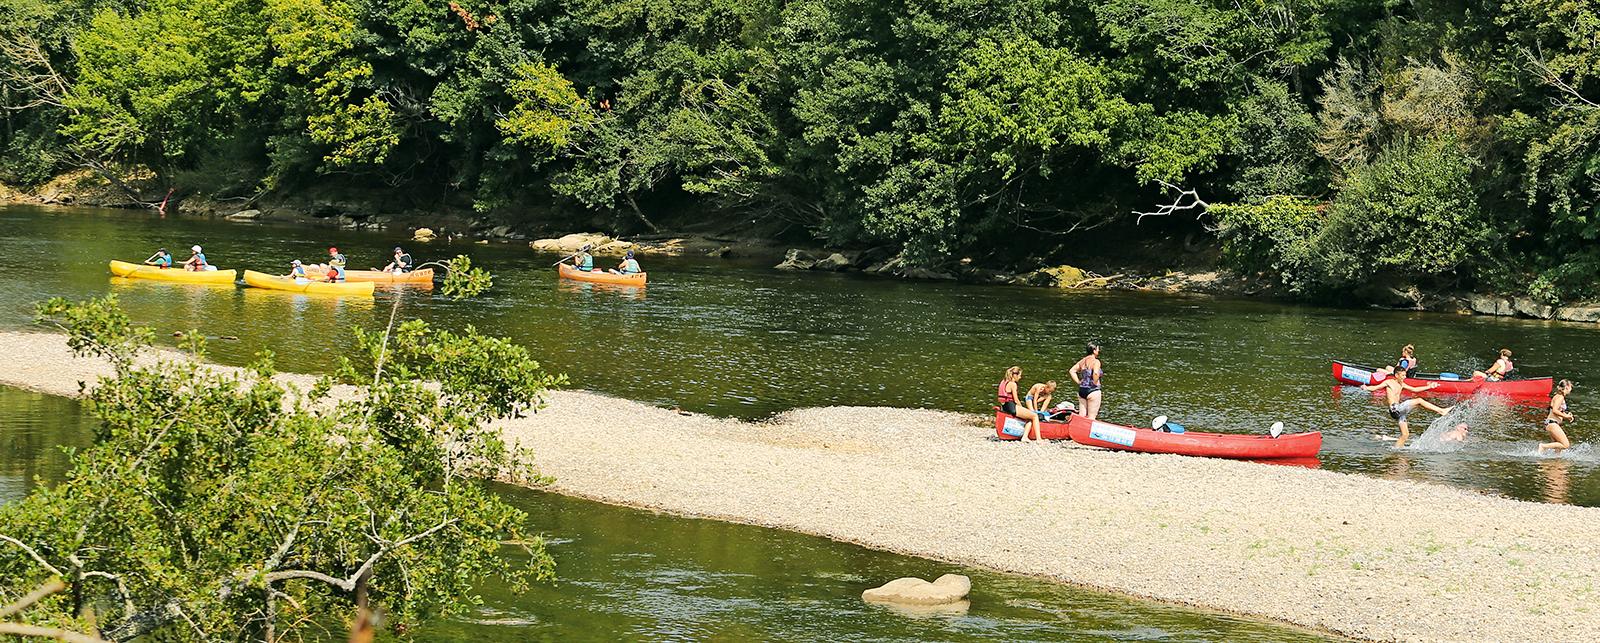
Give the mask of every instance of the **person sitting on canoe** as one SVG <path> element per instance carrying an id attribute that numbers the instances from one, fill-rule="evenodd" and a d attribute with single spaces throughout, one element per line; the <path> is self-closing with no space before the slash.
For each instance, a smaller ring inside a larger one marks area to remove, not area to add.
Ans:
<path id="1" fill-rule="evenodd" d="M 1394 368 L 1394 373 L 1399 375 L 1402 378 L 1408 377 L 1417 370 L 1418 364 L 1415 354 L 1415 350 L 1413 344 L 1407 344 L 1402 348 L 1401 355 Z"/>
<path id="2" fill-rule="evenodd" d="M 291 261 L 291 272 L 286 277 L 297 281 L 304 280 L 310 280 L 304 266 L 300 260 L 296 259 Z"/>
<path id="3" fill-rule="evenodd" d="M 192 255 L 183 265 L 185 270 L 192 271 L 203 271 L 207 270 L 208 264 L 200 246 L 195 245 L 191 247 Z"/>
<path id="4" fill-rule="evenodd" d="M 1028 436 L 1032 434 L 1035 440 L 1040 438 L 1039 416 L 1031 409 L 1017 404 L 1017 382 L 1021 379 L 1022 369 L 1018 366 L 1012 366 L 1005 371 L 997 389 L 997 401 L 1002 412 L 1027 422 L 1027 428 L 1020 438 L 1023 442 L 1028 440 Z"/>
<path id="5" fill-rule="evenodd" d="M 589 248 L 595 248 L 585 243 L 583 247 L 578 249 L 578 254 L 573 254 L 573 267 L 584 272 L 594 272 L 595 266 L 595 258 L 594 254 L 589 254 Z"/>
<path id="6" fill-rule="evenodd" d="M 413 258 L 400 247 L 395 247 L 392 261 L 383 268 L 383 272 L 395 274 L 403 274 L 409 271 L 414 264 Z"/>
<path id="7" fill-rule="evenodd" d="M 1404 447 L 1409 437 L 1408 414 L 1419 406 L 1444 417 L 1453 407 L 1440 407 L 1420 398 L 1401 399 L 1403 391 L 1419 393 L 1436 388 L 1439 384 L 1433 383 L 1420 387 L 1405 384 L 1401 377 L 1387 377 L 1376 383 L 1361 387 L 1365 390 L 1371 391 L 1384 390 L 1390 416 L 1397 421 L 1400 435 L 1394 447 L 1399 448 Z"/>
<path id="8" fill-rule="evenodd" d="M 1509 377 L 1515 368 L 1511 359 L 1512 353 L 1511 349 L 1502 348 L 1499 353 L 1499 357 L 1487 371 L 1473 371 L 1473 380 L 1483 380 L 1492 382 L 1501 381 Z"/>
<path id="9" fill-rule="evenodd" d="M 1052 380 L 1041 383 L 1037 383 L 1031 386 L 1024 398 L 1024 405 L 1030 410 L 1034 411 L 1041 421 L 1050 421 L 1052 413 L 1050 406 L 1053 394 L 1057 387 L 1057 381 Z"/>
<path id="10" fill-rule="evenodd" d="M 1548 450 L 1560 452 L 1571 447 L 1570 441 L 1564 431 L 1562 423 L 1572 421 L 1575 416 L 1570 412 L 1566 399 L 1573 387 L 1573 383 L 1569 380 L 1563 379 L 1557 385 L 1550 399 L 1548 414 L 1543 423 L 1544 427 L 1549 433 L 1553 441 L 1539 445 L 1537 451 L 1542 455 Z"/>
<path id="11" fill-rule="evenodd" d="M 326 281 L 334 283 L 346 281 L 345 266 L 347 262 L 346 256 L 339 252 L 338 247 L 329 247 L 329 259 L 325 270 Z"/>
<path id="12" fill-rule="evenodd" d="M 164 248 L 160 248 L 157 252 L 148 259 L 144 261 L 145 265 L 155 266 L 161 269 L 168 269 L 172 267 L 173 260 L 171 254 Z"/>
<path id="13" fill-rule="evenodd" d="M 610 270 L 614 274 L 620 274 L 624 275 L 637 274 L 643 272 L 638 263 L 634 258 L 634 252 L 630 250 L 625 255 L 623 260 L 616 269 Z"/>
<path id="14" fill-rule="evenodd" d="M 1077 384 L 1079 401 L 1077 408 L 1079 413 L 1090 419 L 1097 419 L 1102 399 L 1101 383 L 1103 374 L 1102 364 L 1099 358 L 1101 347 L 1094 343 L 1088 343 L 1086 347 L 1086 354 L 1070 369 L 1069 374 Z"/>

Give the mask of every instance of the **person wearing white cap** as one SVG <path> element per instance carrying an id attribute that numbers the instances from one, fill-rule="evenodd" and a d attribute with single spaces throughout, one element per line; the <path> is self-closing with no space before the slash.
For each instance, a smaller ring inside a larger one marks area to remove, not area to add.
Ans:
<path id="1" fill-rule="evenodd" d="M 296 280 L 297 282 L 309 280 L 304 266 L 300 260 L 296 259 L 291 261 L 291 273 L 286 277 Z"/>
<path id="2" fill-rule="evenodd" d="M 195 245 L 191 247 L 192 255 L 183 265 L 185 270 L 194 271 L 204 271 L 208 269 L 208 264 L 205 256 L 202 251 L 201 246 Z"/>

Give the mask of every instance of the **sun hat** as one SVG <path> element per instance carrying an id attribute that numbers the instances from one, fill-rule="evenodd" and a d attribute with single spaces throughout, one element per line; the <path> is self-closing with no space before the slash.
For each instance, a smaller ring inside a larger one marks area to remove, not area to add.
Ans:
<path id="1" fill-rule="evenodd" d="M 195 245 L 190 248 L 194 252 L 200 252 L 202 251 L 201 246 L 197 245 Z"/>

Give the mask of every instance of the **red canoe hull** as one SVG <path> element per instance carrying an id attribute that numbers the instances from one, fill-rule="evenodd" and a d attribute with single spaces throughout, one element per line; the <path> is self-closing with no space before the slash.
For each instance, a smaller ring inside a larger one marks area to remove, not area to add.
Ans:
<path id="1" fill-rule="evenodd" d="M 1224 434 L 1195 432 L 1173 433 L 1123 426 L 1075 415 L 1068 422 L 1069 436 L 1073 441 L 1085 445 L 1127 451 L 1235 459 L 1268 460 L 1315 457 L 1321 448 L 1322 438 L 1320 432 L 1285 434 L 1277 438 L 1266 435 Z"/>
<path id="2" fill-rule="evenodd" d="M 1405 384 L 1419 387 L 1437 384 L 1431 393 L 1447 395 L 1470 395 L 1481 393 L 1511 397 L 1548 397 L 1552 389 L 1552 378 L 1546 377 L 1540 378 L 1493 381 L 1466 379 L 1449 379 L 1430 374 L 1418 374 L 1418 376 L 1406 378 Z M 1335 361 L 1332 365 L 1332 373 L 1335 380 L 1346 385 L 1365 386 L 1384 378 L 1375 376 L 1379 371 L 1370 367 Z"/>
<path id="3" fill-rule="evenodd" d="M 1026 422 L 1002 412 L 997 409 L 995 415 L 995 427 L 998 438 L 1002 440 L 1019 440 L 1019 436 L 1010 434 L 1005 431 L 1008 422 L 1013 420 L 1021 424 L 1021 429 L 1014 428 L 1014 430 L 1026 430 Z M 1041 422 L 1040 431 L 1043 439 L 1052 440 L 1069 440 L 1068 427 L 1068 422 Z M 1031 440 L 1035 436 L 1029 436 Z"/>

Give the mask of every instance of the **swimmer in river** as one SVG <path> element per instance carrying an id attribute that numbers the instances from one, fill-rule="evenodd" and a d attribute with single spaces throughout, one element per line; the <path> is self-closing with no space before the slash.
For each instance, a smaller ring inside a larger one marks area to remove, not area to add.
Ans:
<path id="1" fill-rule="evenodd" d="M 1438 383 L 1431 383 L 1423 388 L 1405 384 L 1401 377 L 1387 377 L 1380 381 L 1361 388 L 1370 391 L 1384 390 L 1388 404 L 1388 410 L 1391 417 L 1397 421 L 1400 435 L 1395 444 L 1396 448 L 1404 447 L 1409 437 L 1409 427 L 1407 419 L 1409 413 L 1419 406 L 1443 416 L 1447 414 L 1452 407 L 1440 407 L 1422 399 L 1416 398 L 1401 400 L 1402 392 L 1422 393 L 1437 387 Z"/>
<path id="2" fill-rule="evenodd" d="M 1466 422 L 1462 422 L 1456 424 L 1452 429 L 1442 434 L 1440 438 L 1441 442 L 1464 442 L 1467 436 L 1469 428 Z"/>

